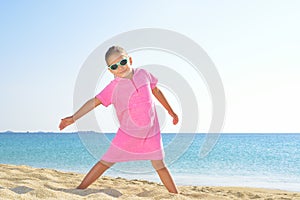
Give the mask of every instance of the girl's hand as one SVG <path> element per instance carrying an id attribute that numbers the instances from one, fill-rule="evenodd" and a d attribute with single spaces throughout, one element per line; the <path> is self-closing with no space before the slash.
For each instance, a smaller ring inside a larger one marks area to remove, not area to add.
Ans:
<path id="1" fill-rule="evenodd" d="M 173 124 L 176 125 L 177 124 L 179 120 L 177 114 L 173 112 L 169 114 L 173 117 Z"/>
<path id="2" fill-rule="evenodd" d="M 74 121 L 73 116 L 69 116 L 71 117 L 67 117 L 63 119 L 61 119 L 61 121 L 59 125 L 59 129 L 61 130 L 70 125 L 74 123 Z"/>

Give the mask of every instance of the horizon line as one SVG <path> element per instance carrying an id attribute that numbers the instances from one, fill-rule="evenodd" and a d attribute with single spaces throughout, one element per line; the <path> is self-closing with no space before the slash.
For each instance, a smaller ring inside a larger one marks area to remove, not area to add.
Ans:
<path id="1" fill-rule="evenodd" d="M 112 134 L 116 134 L 116 132 L 99 132 L 90 130 L 84 131 L 63 131 L 65 132 L 57 131 L 14 131 L 9 130 L 5 131 L 0 131 L 0 133 L 38 133 L 46 133 L 63 134 L 80 133 L 84 132 L 91 133 L 95 133 Z M 201 132 L 193 133 L 179 133 L 161 132 L 161 134 L 300 134 L 300 132 L 228 132 L 210 133 L 204 133 L 206 132 L 200 133 Z"/>

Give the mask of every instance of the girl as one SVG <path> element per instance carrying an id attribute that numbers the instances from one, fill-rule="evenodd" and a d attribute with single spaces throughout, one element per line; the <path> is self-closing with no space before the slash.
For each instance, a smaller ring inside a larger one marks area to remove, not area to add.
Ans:
<path id="1" fill-rule="evenodd" d="M 153 99 L 151 94 L 153 94 L 173 118 L 173 123 L 175 126 L 178 122 L 178 117 L 174 112 L 161 91 L 156 87 L 157 83 L 157 79 L 150 73 L 143 69 L 132 69 L 132 59 L 122 47 L 117 46 L 113 46 L 106 52 L 105 59 L 109 70 L 114 76 L 114 80 L 109 83 L 98 95 L 88 101 L 73 115 L 62 119 L 59 126 L 60 130 L 72 124 L 77 120 L 90 111 L 101 104 L 106 107 L 112 104 L 115 108 L 120 126 L 109 148 L 98 163 L 95 164 L 77 188 L 80 189 L 85 189 L 97 179 L 116 162 L 120 162 L 138 160 L 151 160 L 152 165 L 157 172 L 162 182 L 170 193 L 178 193 L 176 186 L 163 160 L 164 156 L 164 152 L 162 146 L 162 142 L 158 120 Z"/>

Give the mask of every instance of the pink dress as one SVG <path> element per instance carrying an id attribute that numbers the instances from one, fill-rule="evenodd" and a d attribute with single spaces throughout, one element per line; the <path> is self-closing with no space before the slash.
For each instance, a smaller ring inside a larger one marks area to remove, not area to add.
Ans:
<path id="1" fill-rule="evenodd" d="M 160 132 L 160 128 L 154 102 L 152 98 L 152 89 L 156 87 L 157 79 L 150 73 L 143 69 L 134 69 L 134 73 L 132 79 L 121 78 L 117 77 L 112 81 L 96 96 L 101 102 L 106 107 L 112 104 L 115 108 L 120 125 L 120 126 L 110 146 L 101 159 L 108 162 L 120 162 L 138 160 L 161 160 L 164 156 L 164 152 L 162 146 L 162 140 Z"/>

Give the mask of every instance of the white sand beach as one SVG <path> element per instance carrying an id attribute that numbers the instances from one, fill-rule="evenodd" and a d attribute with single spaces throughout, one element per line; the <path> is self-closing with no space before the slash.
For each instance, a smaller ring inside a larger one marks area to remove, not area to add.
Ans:
<path id="1" fill-rule="evenodd" d="M 73 173 L 69 172 L 62 172 L 51 169 L 40 169 L 27 166 L 20 166 L 0 164 L 0 195 L 1 199 L 51 199 L 128 199 L 132 200 L 137 199 L 155 199 L 159 200 L 164 199 L 204 199 L 213 200 L 217 199 L 221 200 L 232 199 L 257 199 L 272 200 L 278 199 L 293 200 L 300 199 L 300 193 L 277 190 L 262 189 L 256 188 L 228 187 L 187 186 L 178 186 L 180 194 L 170 194 L 162 184 L 141 180 L 129 180 L 122 178 L 112 178 L 104 176 L 100 178 L 88 188 L 84 190 L 75 189 L 84 177 L 84 174 Z"/>

